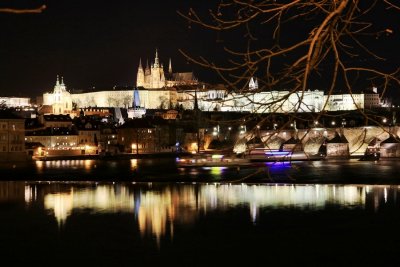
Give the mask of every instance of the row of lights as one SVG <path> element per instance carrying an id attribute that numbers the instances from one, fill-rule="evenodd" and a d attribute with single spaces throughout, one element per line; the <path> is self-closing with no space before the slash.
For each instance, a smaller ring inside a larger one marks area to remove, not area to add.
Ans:
<path id="1" fill-rule="evenodd" d="M 238 128 L 240 128 L 240 134 L 244 134 L 247 131 L 246 126 L 247 125 L 242 125 Z M 213 135 L 216 136 L 218 135 L 220 130 L 219 125 L 218 126 L 213 128 Z M 345 119 L 343 119 L 341 124 L 344 126 L 347 124 Z M 382 123 L 387 123 L 387 119 L 385 118 L 383 118 L 382 121 Z M 336 125 L 336 121 L 331 121 L 331 125 L 334 126 Z M 275 123 L 273 125 L 275 131 L 276 129 L 278 125 L 279 124 Z M 318 121 L 314 121 L 314 125 L 316 126 L 320 124 L 319 123 Z M 232 127 L 228 127 L 228 130 L 231 131 L 232 129 Z M 292 123 L 289 125 L 292 127 L 294 127 L 294 124 Z M 261 126 L 257 125 L 257 129 L 260 129 L 260 127 Z"/>

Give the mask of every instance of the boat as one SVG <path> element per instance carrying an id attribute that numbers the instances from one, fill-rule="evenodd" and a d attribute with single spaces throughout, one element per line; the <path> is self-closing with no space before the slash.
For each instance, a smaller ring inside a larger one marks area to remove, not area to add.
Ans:
<path id="1" fill-rule="evenodd" d="M 318 153 L 314 155 L 309 155 L 302 151 L 292 151 L 282 150 L 262 149 L 254 149 L 244 156 L 251 161 L 273 162 L 278 161 L 294 161 L 317 160 L 321 160 L 325 158 L 325 154 L 321 153 Z"/>
<path id="2" fill-rule="evenodd" d="M 177 158 L 176 163 L 178 167 L 237 167 L 250 165 L 251 161 L 249 159 L 241 158 L 236 157 L 236 155 L 209 154 L 208 154 L 196 154 L 192 156 Z"/>

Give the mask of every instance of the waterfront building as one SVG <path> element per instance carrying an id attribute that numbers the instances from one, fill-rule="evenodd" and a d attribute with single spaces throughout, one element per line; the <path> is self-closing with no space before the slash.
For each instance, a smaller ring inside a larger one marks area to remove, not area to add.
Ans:
<path id="1" fill-rule="evenodd" d="M 107 124 L 103 124 L 101 128 L 100 129 L 100 137 L 99 144 L 101 151 L 100 153 L 104 155 L 114 155 L 119 153 L 118 140 L 118 135 L 116 129 L 113 125 Z"/>
<path id="2" fill-rule="evenodd" d="M 40 143 L 49 151 L 53 150 L 57 151 L 68 150 L 79 150 L 79 155 L 80 153 L 81 147 L 78 147 L 79 142 L 78 141 L 78 132 L 70 128 L 66 127 L 50 127 L 48 128 L 30 129 L 26 131 L 25 138 L 26 142 L 33 143 Z"/>
<path id="3" fill-rule="evenodd" d="M 17 116 L 7 111 L 1 111 L 0 114 L 0 161 L 17 161 L 26 160 L 25 143 L 24 145 L 25 137 L 25 128 L 24 119 Z"/>
<path id="4" fill-rule="evenodd" d="M 150 124 L 149 120 L 144 118 L 136 118 L 126 122 L 121 126 L 117 129 L 118 137 L 118 143 L 123 146 L 124 152 L 129 153 L 133 153 L 137 154 L 155 152 L 155 136 L 156 138 L 155 127 L 151 124 Z"/>
<path id="5" fill-rule="evenodd" d="M 99 122 L 91 121 L 84 122 L 86 121 L 74 126 L 76 126 L 78 133 L 78 146 L 83 147 L 85 147 L 85 154 L 98 154 L 99 152 L 99 141 L 101 133 L 100 126 Z"/>

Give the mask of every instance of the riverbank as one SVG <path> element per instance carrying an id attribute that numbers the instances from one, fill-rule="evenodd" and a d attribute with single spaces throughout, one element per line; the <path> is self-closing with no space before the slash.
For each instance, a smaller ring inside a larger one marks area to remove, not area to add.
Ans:
<path id="1" fill-rule="evenodd" d="M 57 156 L 47 156 L 33 157 L 32 160 L 34 161 L 38 160 L 41 161 L 64 160 L 84 160 L 88 159 L 97 160 L 114 160 L 135 159 L 158 158 L 173 158 L 191 155 L 190 153 L 185 153 L 165 152 L 161 152 L 159 153 L 151 153 L 133 154 L 129 153 L 113 155 L 105 155 L 95 154 L 91 155 Z"/>

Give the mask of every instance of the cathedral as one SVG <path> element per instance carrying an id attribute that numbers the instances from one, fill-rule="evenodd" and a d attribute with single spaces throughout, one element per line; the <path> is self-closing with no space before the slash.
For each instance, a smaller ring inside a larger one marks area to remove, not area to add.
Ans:
<path id="1" fill-rule="evenodd" d="M 158 56 L 158 52 L 156 49 L 155 59 L 154 64 L 151 64 L 151 68 L 149 68 L 147 60 L 146 67 L 143 71 L 143 68 L 140 59 L 137 75 L 137 80 L 136 85 L 137 87 L 152 88 L 160 88 L 165 87 L 165 79 L 164 70 L 162 66 L 160 65 Z M 171 61 L 170 63 L 170 69 L 171 67 Z"/>
<path id="2" fill-rule="evenodd" d="M 140 59 L 139 64 L 137 75 L 136 86 L 145 88 L 150 89 L 155 89 L 167 87 L 171 87 L 183 85 L 197 85 L 198 83 L 192 72 L 174 73 L 172 71 L 172 63 L 170 58 L 169 62 L 168 73 L 165 73 L 163 67 L 160 63 L 158 55 L 158 51 L 156 49 L 154 63 L 153 62 L 149 68 L 148 61 L 146 61 L 146 66 L 144 70 Z"/>

